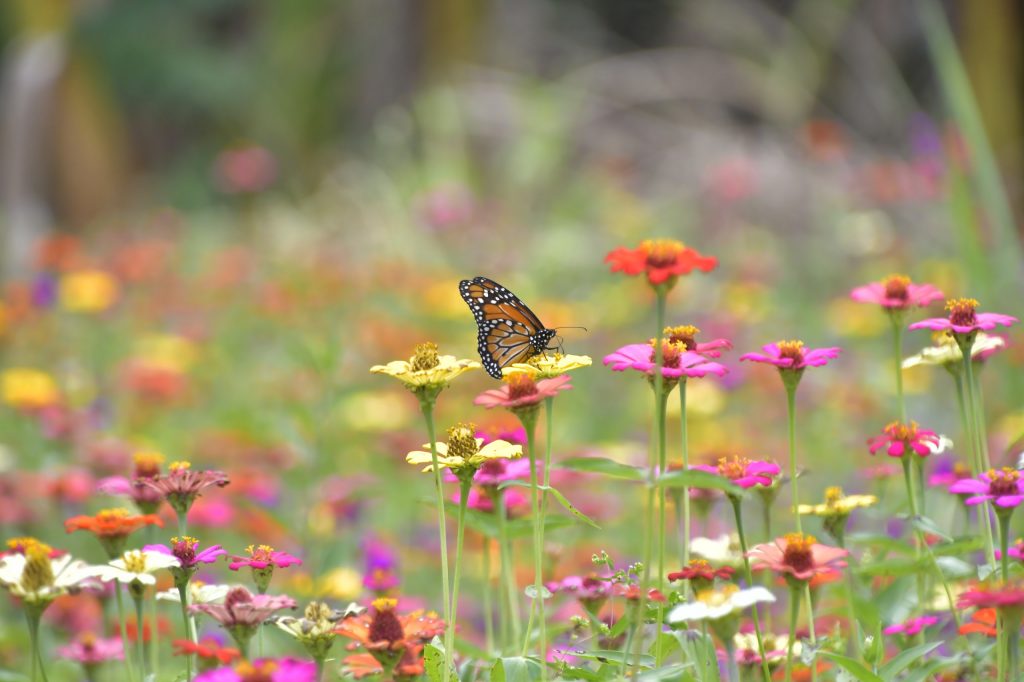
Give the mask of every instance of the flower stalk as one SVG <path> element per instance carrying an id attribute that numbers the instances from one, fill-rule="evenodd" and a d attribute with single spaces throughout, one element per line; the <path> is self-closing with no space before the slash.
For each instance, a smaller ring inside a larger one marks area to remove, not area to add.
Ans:
<path id="1" fill-rule="evenodd" d="M 441 468 L 438 463 L 434 421 L 433 416 L 434 400 L 437 395 L 419 394 L 421 409 L 426 425 L 436 489 L 439 522 L 440 553 L 442 580 L 442 597 L 445 610 L 445 621 L 452 624 L 451 604 L 450 600 L 447 538 L 445 514 L 444 491 L 442 483 Z M 448 682 L 453 660 L 453 652 L 451 647 L 445 646 L 445 662 L 442 678 L 443 682 Z M 450 625 L 450 629 L 454 632 L 454 627 Z"/>

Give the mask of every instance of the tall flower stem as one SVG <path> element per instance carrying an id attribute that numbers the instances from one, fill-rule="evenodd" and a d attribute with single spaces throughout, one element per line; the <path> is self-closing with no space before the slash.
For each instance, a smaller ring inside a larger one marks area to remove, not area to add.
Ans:
<path id="1" fill-rule="evenodd" d="M 1009 557 L 1008 552 L 1009 544 L 1010 518 L 1012 514 L 1012 507 L 1009 513 L 1002 509 L 996 509 L 996 517 L 999 531 L 1001 555 L 1000 557 L 1001 577 L 1004 584 L 1009 580 Z"/>
<path id="2" fill-rule="evenodd" d="M 135 604 L 136 618 L 136 649 L 139 666 L 139 677 L 140 681 L 144 681 L 146 677 L 144 649 L 144 640 L 143 601 L 142 597 L 133 595 L 133 599 Z M 156 624 L 152 624 L 154 629 Z"/>
<path id="3" fill-rule="evenodd" d="M 678 385 L 680 401 L 680 436 L 682 463 L 684 473 L 689 470 L 687 404 L 687 381 L 683 378 Z M 690 506 L 690 489 L 688 485 L 684 485 L 682 491 L 682 518 L 681 522 L 682 528 L 682 567 L 688 566 L 690 553 L 690 542 L 691 522 L 690 517 L 691 513 Z"/>
<path id="4" fill-rule="evenodd" d="M 531 502 L 533 518 L 534 592 L 531 615 L 524 642 L 524 656 L 528 648 L 534 616 L 538 619 L 539 640 L 538 645 L 541 663 L 541 677 L 545 680 L 547 675 L 546 658 L 546 619 L 544 599 L 543 570 L 543 519 L 541 515 L 541 492 L 538 481 L 535 432 L 537 412 L 535 407 L 519 411 L 517 414 L 526 432 L 530 466 L 531 486 Z"/>
<path id="5" fill-rule="evenodd" d="M 792 664 L 793 648 L 796 637 L 796 629 L 800 608 L 801 596 L 797 587 L 791 585 L 790 590 L 790 609 L 789 626 L 785 670 L 785 682 L 792 682 Z"/>
<path id="6" fill-rule="evenodd" d="M 444 492 L 442 482 L 441 469 L 438 465 L 435 430 L 433 415 L 434 403 L 426 397 L 420 397 L 421 409 L 426 425 L 431 454 L 437 500 L 439 523 L 440 552 L 442 579 L 442 596 L 445 612 L 445 619 L 450 629 L 454 630 L 451 623 L 449 587 L 448 554 L 444 499 Z M 442 675 L 443 682 L 448 682 L 452 666 L 453 654 L 450 648 L 445 647 L 445 663 Z"/>
<path id="7" fill-rule="evenodd" d="M 460 481 L 460 493 L 457 523 L 456 554 L 449 612 L 450 614 L 445 635 L 445 652 L 454 651 L 454 644 L 461 573 L 466 511 L 467 507 L 468 497 L 473 478 L 469 476 Z"/>
<path id="8" fill-rule="evenodd" d="M 969 435 L 979 471 L 984 471 L 992 467 L 988 461 L 983 416 L 977 414 L 978 408 L 972 354 L 974 334 L 964 338 L 956 337 L 962 355 L 963 371 L 963 382 L 965 390 L 966 420 L 970 428 Z M 989 511 L 979 509 L 979 521 L 984 527 L 987 544 L 988 560 L 994 567 L 996 560 L 994 554 L 994 537 L 991 526 L 991 516 Z"/>
<path id="9" fill-rule="evenodd" d="M 36 682 L 41 676 L 42 682 L 48 682 L 39 644 L 39 626 L 43 610 L 35 606 L 26 604 L 24 609 L 30 638 L 31 652 L 31 681 Z"/>
<path id="10" fill-rule="evenodd" d="M 511 627 L 511 633 L 506 632 L 506 636 L 510 634 L 513 642 L 518 642 L 521 636 L 522 627 L 518 604 L 518 593 L 511 561 L 511 548 L 509 542 L 507 526 L 507 511 L 503 491 L 497 490 L 493 493 L 497 515 L 502 581 L 506 588 L 507 610 L 506 617 Z"/>
<path id="11" fill-rule="evenodd" d="M 981 455 L 977 448 L 974 438 L 974 426 L 972 418 L 972 413 L 968 408 L 963 376 L 962 372 L 956 371 L 951 371 L 955 381 L 958 408 L 961 420 L 962 432 L 970 444 L 970 449 L 972 454 L 970 463 L 972 476 L 976 478 L 985 470 Z M 994 538 L 991 526 L 991 516 L 987 509 L 979 508 L 978 513 L 979 526 L 981 525 L 985 542 L 986 555 L 990 564 L 995 565 L 994 548 Z"/>
<path id="12" fill-rule="evenodd" d="M 743 558 L 745 574 L 748 588 L 754 585 L 752 572 L 748 556 L 748 552 L 743 525 L 740 497 L 730 495 L 729 498 L 732 505 Z M 762 670 L 764 682 L 768 682 L 771 678 L 764 647 L 758 608 L 757 604 L 752 604 L 752 612 L 755 634 Z"/>
<path id="13" fill-rule="evenodd" d="M 810 586 L 810 581 L 804 581 L 803 588 L 803 595 L 807 605 L 808 626 L 809 638 L 812 649 L 817 643 L 813 601 L 811 597 Z M 817 678 L 817 665 L 812 661 L 810 665 L 811 675 L 812 681 L 816 682 Z"/>
<path id="14" fill-rule="evenodd" d="M 890 311 L 889 314 L 892 324 L 893 334 L 893 351 L 895 384 L 896 390 L 898 411 L 901 424 L 907 422 L 907 415 L 903 384 L 902 361 L 902 352 L 903 318 L 902 311 Z"/>
<path id="15" fill-rule="evenodd" d="M 792 506 L 794 512 L 797 532 L 802 533 L 801 515 L 797 511 L 799 507 L 798 481 L 799 473 L 797 469 L 795 428 L 796 412 L 795 397 L 798 384 L 800 380 L 800 374 L 787 370 L 782 370 L 781 374 L 786 391 L 787 405 L 789 464 L 790 481 L 792 492 Z"/>
<path id="16" fill-rule="evenodd" d="M 124 651 L 124 659 L 127 672 L 127 679 L 132 680 L 136 678 L 133 665 L 131 661 L 131 657 L 128 653 L 128 647 L 127 626 L 122 591 L 119 583 L 115 583 L 115 596 L 120 628 L 120 633 Z"/>
<path id="17" fill-rule="evenodd" d="M 495 649 L 494 626 L 494 612 L 491 594 L 491 538 L 483 536 L 482 567 L 483 606 L 485 633 L 485 644 L 488 655 L 492 655 Z"/>
<path id="18" fill-rule="evenodd" d="M 180 582 L 177 586 L 183 621 L 186 637 L 189 641 L 194 641 L 194 634 L 191 627 L 191 621 L 188 609 L 188 591 L 187 582 Z M 186 668 L 186 678 L 187 682 L 191 682 L 192 678 L 192 654 L 185 654 Z"/>

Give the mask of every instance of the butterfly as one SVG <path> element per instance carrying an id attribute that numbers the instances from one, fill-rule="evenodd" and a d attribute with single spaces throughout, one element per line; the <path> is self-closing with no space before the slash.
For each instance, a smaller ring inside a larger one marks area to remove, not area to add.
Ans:
<path id="1" fill-rule="evenodd" d="M 472 312 L 478 327 L 478 349 L 484 369 L 494 378 L 502 379 L 502 368 L 517 362 L 524 362 L 534 355 L 556 349 L 547 345 L 556 335 L 555 330 L 546 328 L 534 313 L 514 294 L 489 278 L 478 276 L 471 280 L 462 280 L 459 285 L 460 293 Z"/>

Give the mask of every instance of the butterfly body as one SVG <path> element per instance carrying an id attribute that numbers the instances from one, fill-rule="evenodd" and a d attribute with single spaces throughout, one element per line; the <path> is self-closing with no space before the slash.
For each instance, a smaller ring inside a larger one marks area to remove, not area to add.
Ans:
<path id="1" fill-rule="evenodd" d="M 459 286 L 460 294 L 471 310 L 478 327 L 478 348 L 484 369 L 494 378 L 502 378 L 502 367 L 519 362 L 523 362 L 536 355 L 552 349 L 548 345 L 555 336 L 555 330 L 546 328 L 535 314 L 516 296 L 506 288 L 487 278 L 479 276 L 473 279 L 461 281 Z"/>

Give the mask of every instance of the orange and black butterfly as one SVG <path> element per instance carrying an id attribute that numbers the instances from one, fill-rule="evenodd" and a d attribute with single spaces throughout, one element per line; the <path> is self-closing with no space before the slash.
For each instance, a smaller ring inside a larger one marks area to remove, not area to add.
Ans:
<path id="1" fill-rule="evenodd" d="M 494 378 L 502 379 L 502 368 L 517 362 L 524 362 L 534 355 L 556 349 L 547 345 L 555 337 L 556 331 L 546 328 L 534 313 L 516 296 L 506 288 L 485 277 L 479 276 L 471 280 L 461 280 L 459 287 L 460 293 L 472 312 L 478 326 L 478 349 L 484 369 Z"/>

